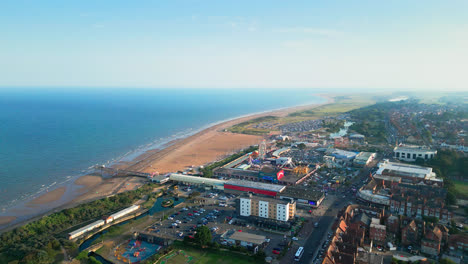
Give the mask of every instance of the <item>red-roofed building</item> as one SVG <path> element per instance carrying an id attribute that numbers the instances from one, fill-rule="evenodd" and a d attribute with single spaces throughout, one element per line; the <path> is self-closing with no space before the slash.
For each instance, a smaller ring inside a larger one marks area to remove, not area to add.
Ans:
<path id="1" fill-rule="evenodd" d="M 441 245 L 442 241 L 442 233 L 440 229 L 437 227 L 432 228 L 434 229 L 427 230 L 424 237 L 421 242 L 421 252 L 431 255 L 436 256 L 440 254 Z"/>

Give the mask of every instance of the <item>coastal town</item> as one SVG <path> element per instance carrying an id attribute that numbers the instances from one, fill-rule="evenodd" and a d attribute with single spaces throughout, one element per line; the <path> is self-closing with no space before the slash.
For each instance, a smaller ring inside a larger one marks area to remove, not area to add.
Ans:
<path id="1" fill-rule="evenodd" d="M 354 98 L 335 97 L 330 103 L 308 109 L 296 109 L 282 116 L 268 115 L 243 120 L 215 129 L 234 137 L 247 137 L 256 144 L 241 147 L 211 161 L 199 165 L 185 164 L 179 171 L 162 168 L 149 157 L 129 166 L 97 166 L 92 176 L 106 180 L 125 180 L 116 191 L 49 215 L 2 234 L 0 239 L 9 252 L 2 252 L 5 263 L 14 263 L 15 254 L 26 251 L 25 247 L 36 247 L 28 257 L 32 262 L 52 256 L 62 263 L 307 263 L 315 264 L 382 263 L 468 263 L 468 184 L 466 176 L 468 165 L 468 109 L 466 103 L 423 104 L 412 98 L 380 100 L 350 109 L 337 107 Z M 33 242 L 27 234 L 51 232 L 54 239 Z"/>

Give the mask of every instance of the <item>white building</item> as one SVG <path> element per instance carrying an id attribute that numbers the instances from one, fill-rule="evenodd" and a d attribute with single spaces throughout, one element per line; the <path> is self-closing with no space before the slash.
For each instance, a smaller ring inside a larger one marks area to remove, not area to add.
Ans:
<path id="1" fill-rule="evenodd" d="M 247 198 L 240 198 L 240 215 L 243 216 L 250 216 L 251 214 L 251 199 Z"/>
<path id="2" fill-rule="evenodd" d="M 352 163 L 356 166 L 363 167 L 369 164 L 375 158 L 376 154 L 377 153 L 365 152 L 360 152 L 355 158 Z"/>
<path id="3" fill-rule="evenodd" d="M 275 160 L 276 165 L 278 165 L 282 166 L 287 164 L 291 164 L 292 162 L 292 158 L 290 157 L 280 157 Z"/>
<path id="4" fill-rule="evenodd" d="M 296 204 L 294 201 L 274 199 L 273 198 L 253 196 L 247 197 L 241 197 L 239 200 L 239 215 L 247 217 L 249 216 L 253 216 L 270 219 L 281 221 L 288 221 L 294 217 L 296 208 Z"/>
<path id="5" fill-rule="evenodd" d="M 430 167 L 426 167 L 409 164 L 398 163 L 385 161 L 386 162 L 379 163 L 379 168 L 373 176 L 377 179 L 384 179 L 390 177 L 394 178 L 394 181 L 401 181 L 406 183 L 423 184 L 421 183 L 432 184 L 443 185 L 443 179 L 437 177 L 436 173 Z"/>
<path id="6" fill-rule="evenodd" d="M 430 159 L 432 159 L 437 153 L 437 151 L 423 146 L 398 146 L 394 148 L 394 158 L 405 161 L 414 161 L 418 158 L 421 158 L 425 160 Z"/>
<path id="7" fill-rule="evenodd" d="M 198 185 L 220 190 L 224 190 L 224 183 L 227 181 L 215 179 L 196 176 L 192 176 L 174 173 L 172 173 L 169 178 L 172 181 L 178 182 L 189 185 Z"/>
<path id="8" fill-rule="evenodd" d="M 276 215 L 276 219 L 280 221 L 288 221 L 289 219 L 289 208 L 290 204 L 289 203 L 287 204 L 277 204 L 276 207 L 277 205 Z"/>
<path id="9" fill-rule="evenodd" d="M 224 240 L 230 245 L 234 245 L 236 244 L 241 246 L 244 247 L 252 249 L 253 252 L 256 253 L 258 252 L 258 247 L 264 243 L 265 243 L 266 239 L 266 237 L 264 236 L 243 232 L 236 231 L 230 235 L 226 233 L 221 236 L 221 237 L 226 239 Z"/>

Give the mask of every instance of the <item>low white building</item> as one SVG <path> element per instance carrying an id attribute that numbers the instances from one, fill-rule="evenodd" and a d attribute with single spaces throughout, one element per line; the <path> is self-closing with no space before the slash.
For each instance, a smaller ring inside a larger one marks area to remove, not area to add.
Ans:
<path id="1" fill-rule="evenodd" d="M 290 157 L 280 157 L 275 160 L 276 165 L 280 165 L 281 166 L 285 165 L 293 163 L 292 162 L 292 158 Z"/>
<path id="2" fill-rule="evenodd" d="M 196 176 L 192 176 L 174 173 L 172 173 L 168 178 L 172 181 L 179 182 L 184 184 L 193 185 L 205 186 L 206 187 L 220 190 L 224 190 L 224 183 L 227 181 L 215 179 Z"/>
<path id="3" fill-rule="evenodd" d="M 222 237 L 224 236 L 225 237 L 225 241 L 230 245 L 240 245 L 240 246 L 252 249 L 253 252 L 256 253 L 258 252 L 258 248 L 266 241 L 266 237 L 264 236 L 249 233 L 245 232 L 234 231 L 234 233 L 230 234 L 222 235 Z"/>
<path id="4" fill-rule="evenodd" d="M 419 158 L 426 160 L 428 159 L 432 159 L 437 154 L 437 150 L 431 149 L 427 147 L 423 146 L 398 146 L 394 148 L 394 158 L 405 161 L 414 161 Z"/>
<path id="5" fill-rule="evenodd" d="M 355 158 L 352 163 L 356 166 L 363 167 L 369 164 L 375 158 L 376 154 L 377 153 L 365 152 L 360 152 Z"/>

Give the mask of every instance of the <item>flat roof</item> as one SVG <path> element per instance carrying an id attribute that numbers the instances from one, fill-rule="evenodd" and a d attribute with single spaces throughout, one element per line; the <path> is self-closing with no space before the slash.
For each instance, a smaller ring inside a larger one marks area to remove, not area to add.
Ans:
<path id="1" fill-rule="evenodd" d="M 353 133 L 354 134 L 350 134 L 349 137 L 350 138 L 365 138 L 365 136 L 361 134 Z"/>
<path id="2" fill-rule="evenodd" d="M 338 149 L 328 149 L 326 152 L 328 155 L 338 157 L 342 156 L 340 157 L 352 158 L 356 156 L 358 154 L 355 152 Z"/>
<path id="3" fill-rule="evenodd" d="M 174 173 L 172 173 L 169 178 L 170 178 L 170 180 L 180 181 L 193 183 L 200 184 L 223 185 L 225 182 L 226 181 L 210 178 L 196 176 L 192 176 Z"/>
<path id="4" fill-rule="evenodd" d="M 231 168 L 236 166 L 244 161 L 248 159 L 248 158 L 251 153 L 248 153 L 228 163 L 221 167 L 224 168 Z"/>
<path id="5" fill-rule="evenodd" d="M 219 168 L 215 170 L 216 175 L 221 176 L 220 174 L 224 174 L 228 177 L 232 176 L 251 177 L 262 179 L 263 176 L 270 177 L 276 177 L 276 172 L 280 170 L 274 167 L 273 167 L 265 167 L 260 171 L 248 169 L 232 168 Z M 294 174 L 290 169 L 284 169 L 284 177 L 279 181 L 291 183 L 294 183 L 306 175 L 307 174 L 299 175 Z M 267 168 L 271 168 L 271 171 L 266 171 Z"/>
<path id="6" fill-rule="evenodd" d="M 249 233 L 243 232 L 239 232 L 237 231 L 233 233 L 229 238 L 235 240 L 242 241 L 255 244 L 261 244 L 264 242 L 265 242 L 266 237 L 264 236 Z"/>
<path id="7" fill-rule="evenodd" d="M 290 150 L 292 148 L 288 147 L 284 147 L 282 148 L 281 148 L 277 150 L 272 153 L 272 156 L 279 157 L 281 154 L 282 153 Z"/>
<path id="8" fill-rule="evenodd" d="M 278 199 L 270 197 L 253 195 L 252 196 L 244 195 L 239 197 L 241 198 L 239 199 L 249 199 L 261 201 L 265 201 L 274 203 L 279 204 L 292 204 L 296 202 L 291 202 L 289 199 L 287 200 Z"/>
<path id="9" fill-rule="evenodd" d="M 282 185 L 281 185 L 258 182 L 234 179 L 230 179 L 225 182 L 225 184 L 227 184 L 245 187 L 253 188 L 271 191 L 280 192 L 286 187 Z"/>
<path id="10" fill-rule="evenodd" d="M 436 150 L 425 146 L 415 146 L 407 145 L 405 146 L 398 146 L 394 148 L 394 151 L 423 151 L 436 152 Z"/>
<path id="11" fill-rule="evenodd" d="M 371 156 L 376 154 L 377 153 L 367 152 L 360 152 L 355 158 L 355 160 L 363 160 L 367 161 Z"/>
<path id="12" fill-rule="evenodd" d="M 405 174 L 409 176 L 423 178 L 430 176 L 432 172 L 432 168 L 428 167 L 424 167 L 415 165 L 403 164 L 405 163 L 384 162 L 386 163 L 381 163 L 381 164 L 376 174 L 381 174 L 386 170 L 390 172 L 395 172 L 399 174 L 405 175 Z"/>
<path id="13" fill-rule="evenodd" d="M 247 169 L 246 170 L 235 168 L 219 168 L 215 170 L 215 173 L 221 174 L 219 173 L 231 175 L 234 174 L 238 176 L 251 177 L 259 177 L 259 171 L 255 171 Z"/>
<path id="14" fill-rule="evenodd" d="M 294 186 L 287 186 L 284 191 L 281 192 L 280 196 L 286 196 L 298 199 L 317 201 L 321 199 L 324 195 L 322 192 L 313 190 L 309 188 L 306 188 Z"/>
<path id="15" fill-rule="evenodd" d="M 375 180 L 376 179 L 390 181 L 400 182 L 401 181 L 401 177 L 389 176 L 384 175 L 380 175 L 376 174 L 377 175 L 374 175 Z"/>

